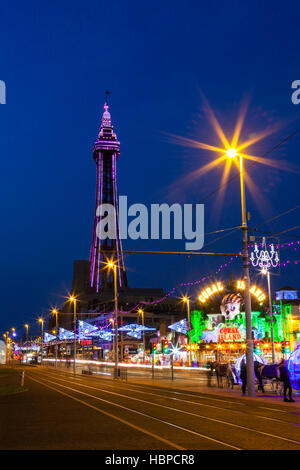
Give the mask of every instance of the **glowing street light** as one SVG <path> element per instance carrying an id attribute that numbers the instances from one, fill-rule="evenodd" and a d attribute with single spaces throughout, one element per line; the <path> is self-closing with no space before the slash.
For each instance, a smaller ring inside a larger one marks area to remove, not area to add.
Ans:
<path id="1" fill-rule="evenodd" d="M 183 296 L 182 301 L 187 304 L 187 329 L 189 346 L 190 346 L 188 351 L 189 363 L 189 367 L 191 367 L 191 337 L 190 318 L 190 300 L 188 297 L 184 297 Z"/>
<path id="2" fill-rule="evenodd" d="M 26 324 L 24 326 L 26 330 L 26 351 L 28 354 L 28 336 L 29 326 L 30 325 Z"/>
<path id="3" fill-rule="evenodd" d="M 38 321 L 40 324 L 41 322 L 41 365 L 42 367 L 43 359 L 43 336 L 44 326 L 44 322 L 43 318 L 39 318 Z"/>
<path id="4" fill-rule="evenodd" d="M 7 364 L 8 360 L 8 334 L 6 333 L 4 333 L 3 336 L 5 339 L 5 361 Z"/>
<path id="5" fill-rule="evenodd" d="M 55 355 L 55 366 L 57 369 L 57 365 L 58 347 L 58 310 L 55 308 L 52 309 L 52 314 L 55 315 L 56 319 L 56 333 L 55 331 L 56 336 L 56 340 Z"/>
<path id="6" fill-rule="evenodd" d="M 74 304 L 74 354 L 73 367 L 73 371 L 75 375 L 76 373 L 76 348 L 77 344 L 76 337 L 76 305 L 77 299 L 75 296 L 71 295 L 70 295 L 68 300 L 72 303 Z"/>
<path id="7" fill-rule="evenodd" d="M 237 156 L 237 150 L 233 148 L 229 148 L 226 152 L 227 157 L 232 158 L 238 157 Z"/>
<path id="8" fill-rule="evenodd" d="M 114 378 L 118 378 L 119 376 L 118 363 L 118 302 L 117 281 L 117 263 L 112 260 L 109 260 L 105 265 L 106 268 L 110 270 L 113 269 L 114 285 L 114 322 L 115 326 L 114 330 L 115 336 L 115 340 L 113 344 L 114 348 L 115 370 Z"/>
<path id="9" fill-rule="evenodd" d="M 250 284 L 249 263 L 248 240 L 248 231 L 246 207 L 244 164 L 244 155 L 240 153 L 234 148 L 228 148 L 225 153 L 228 158 L 239 158 L 240 182 L 241 203 L 242 221 L 243 254 L 243 267 L 245 288 L 245 292 L 244 296 L 245 300 L 246 334 L 246 357 L 247 379 L 248 396 L 255 396 L 255 386 L 254 367 L 253 356 L 252 333 L 252 318 L 251 303 Z"/>
<path id="10" fill-rule="evenodd" d="M 248 232 L 245 195 L 245 178 L 247 178 L 247 182 L 251 191 L 257 198 L 257 193 L 254 182 L 251 180 L 250 175 L 244 173 L 244 159 L 275 167 L 280 167 L 280 163 L 273 160 L 244 153 L 246 149 L 276 131 L 279 126 L 272 126 L 246 141 L 239 143 L 239 141 L 247 109 L 247 105 L 245 102 L 240 111 L 231 141 L 228 140 L 212 109 L 210 107 L 206 99 L 204 97 L 205 105 L 204 110 L 208 118 L 222 143 L 221 147 L 178 136 L 173 136 L 174 141 L 182 145 L 191 147 L 211 151 L 218 154 L 217 158 L 188 175 L 183 178 L 187 182 L 193 180 L 213 169 L 222 162 L 226 161 L 225 169 L 223 174 L 221 188 L 226 184 L 232 163 L 236 164 L 239 169 L 241 198 L 242 220 L 243 246 L 243 265 L 245 289 L 246 338 L 247 387 L 249 396 L 255 396 L 254 369 L 252 335 L 251 301 L 250 292 L 249 263 L 248 244 Z"/>

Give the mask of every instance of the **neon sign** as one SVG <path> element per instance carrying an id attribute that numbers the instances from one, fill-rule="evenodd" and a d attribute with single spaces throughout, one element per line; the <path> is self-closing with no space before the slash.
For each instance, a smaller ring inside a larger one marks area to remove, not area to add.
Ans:
<path id="1" fill-rule="evenodd" d="M 223 323 L 218 324 L 213 330 L 204 330 L 202 336 L 203 341 L 206 343 L 211 342 L 215 343 L 222 342 L 229 342 L 231 343 L 244 341 L 246 337 L 246 330 L 241 326 L 234 324 L 227 325 Z"/>
<path id="2" fill-rule="evenodd" d="M 203 303 L 205 303 L 207 299 L 213 295 L 214 294 L 223 290 L 224 288 L 224 286 L 219 282 L 215 283 L 217 284 L 213 284 L 209 287 L 202 291 L 200 295 L 199 296 L 199 300 Z"/>
<path id="3" fill-rule="evenodd" d="M 262 290 L 253 285 L 252 287 L 251 285 L 250 291 L 260 302 L 264 300 L 265 300 L 266 296 Z M 245 283 L 243 280 L 239 280 L 238 282 L 237 280 L 237 289 L 245 290 Z"/>
<path id="4" fill-rule="evenodd" d="M 239 327 L 221 327 L 219 331 L 218 340 L 218 342 L 222 342 L 222 341 L 226 342 L 230 342 L 241 341 L 243 340 Z"/>

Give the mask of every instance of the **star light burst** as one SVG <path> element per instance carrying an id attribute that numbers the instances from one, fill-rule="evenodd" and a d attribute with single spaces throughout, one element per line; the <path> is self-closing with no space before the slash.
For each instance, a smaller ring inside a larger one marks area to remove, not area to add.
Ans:
<path id="1" fill-rule="evenodd" d="M 240 109 L 231 140 L 225 134 L 225 133 L 216 117 L 214 112 L 204 97 L 204 110 L 210 122 L 220 141 L 222 146 L 213 145 L 188 138 L 171 134 L 166 134 L 171 138 L 171 142 L 181 146 L 211 151 L 217 154 L 217 158 L 204 165 L 180 179 L 180 183 L 185 184 L 190 184 L 195 181 L 201 176 L 212 170 L 222 163 L 225 163 L 220 186 L 220 197 L 224 196 L 224 188 L 228 180 L 232 165 L 235 165 L 239 170 L 239 157 L 254 162 L 270 166 L 274 168 L 282 168 L 282 161 L 274 160 L 257 156 L 247 152 L 246 151 L 249 147 L 279 130 L 279 124 L 268 127 L 263 131 L 251 136 L 248 140 L 239 142 L 248 107 L 248 103 L 244 102 Z M 245 172 L 245 181 L 251 193 L 257 198 L 258 194 L 258 189 L 250 175 Z M 285 163 L 285 169 L 287 169 L 286 161 Z M 175 182 L 177 187 L 179 182 Z"/>

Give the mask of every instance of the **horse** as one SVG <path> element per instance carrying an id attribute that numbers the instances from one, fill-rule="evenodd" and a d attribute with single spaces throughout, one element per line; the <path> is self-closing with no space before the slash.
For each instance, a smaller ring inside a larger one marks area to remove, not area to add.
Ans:
<path id="1" fill-rule="evenodd" d="M 216 374 L 217 380 L 218 388 L 222 387 L 223 389 L 223 376 L 226 380 L 227 386 L 228 387 L 231 385 L 232 390 L 234 385 L 236 381 L 236 375 L 234 371 L 234 367 L 232 367 L 230 363 L 223 363 L 215 362 L 211 364 L 212 369 L 214 369 Z"/>
<path id="2" fill-rule="evenodd" d="M 277 385 L 281 382 L 284 386 L 284 401 L 294 401 L 292 398 L 292 389 L 290 381 L 289 372 L 285 361 L 281 361 L 283 362 L 279 363 L 265 365 L 257 363 L 255 369 L 255 373 L 261 385 L 262 391 L 264 394 L 264 389 L 262 379 L 268 379 L 273 381 L 272 386 L 274 382 L 274 380 Z M 289 390 L 289 400 L 287 399 L 286 394 Z"/>

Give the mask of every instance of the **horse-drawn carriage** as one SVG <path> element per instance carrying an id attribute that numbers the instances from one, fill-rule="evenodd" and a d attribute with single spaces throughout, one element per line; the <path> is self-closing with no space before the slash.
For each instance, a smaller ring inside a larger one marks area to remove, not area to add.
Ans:
<path id="1" fill-rule="evenodd" d="M 288 364 L 283 363 L 277 364 L 266 364 L 262 358 L 256 354 L 254 354 L 254 369 L 257 386 L 264 393 L 267 389 L 272 393 L 282 394 L 282 388 L 286 389 L 290 385 L 289 380 L 289 369 Z M 241 374 L 241 367 L 242 361 L 246 361 L 246 356 L 242 355 L 235 363 L 231 362 L 227 363 L 213 362 L 209 364 L 211 373 L 217 378 L 217 386 L 223 388 L 224 386 L 233 389 L 235 385 L 242 385 Z M 300 389 L 300 368 L 296 368 L 294 360 L 293 364 L 293 368 L 298 371 L 298 384 Z M 292 376 L 292 381 L 294 387 L 295 381 Z M 299 360 L 300 358 L 300 348 L 299 351 Z"/>
<path id="2" fill-rule="evenodd" d="M 211 378 L 215 374 L 217 381 L 217 386 L 223 388 L 224 386 L 233 388 L 235 384 L 239 384 L 238 379 L 235 368 L 233 363 L 219 363 L 221 362 L 209 362 L 209 371 L 208 373 Z"/>

